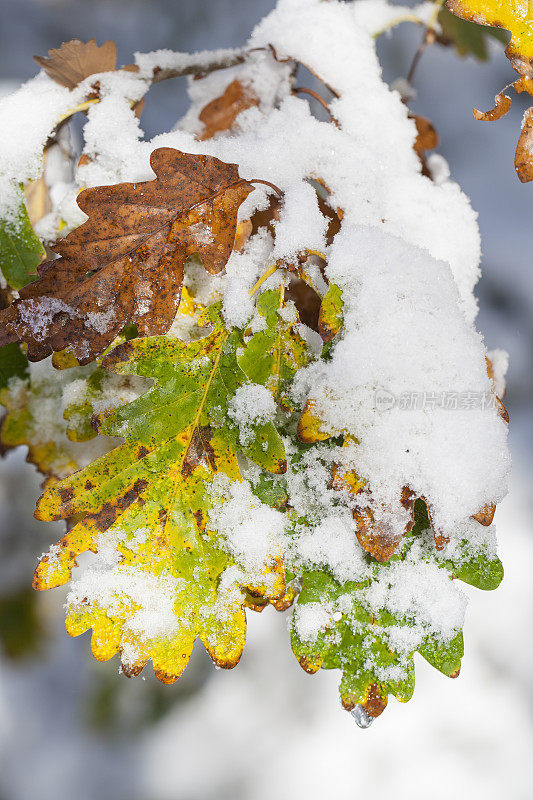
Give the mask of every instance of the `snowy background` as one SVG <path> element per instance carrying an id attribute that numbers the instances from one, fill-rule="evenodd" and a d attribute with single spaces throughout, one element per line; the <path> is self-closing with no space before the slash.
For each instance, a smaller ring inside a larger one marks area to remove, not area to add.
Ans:
<path id="1" fill-rule="evenodd" d="M 495 594 L 471 590 L 465 633 L 465 659 L 460 679 L 451 682 L 419 659 L 415 697 L 404 707 L 392 699 L 386 713 L 369 731 L 360 731 L 338 704 L 335 673 L 306 676 L 288 649 L 284 617 L 268 610 L 259 616 L 251 614 L 247 647 L 237 670 L 216 671 L 199 647 L 183 678 L 173 687 L 162 687 L 151 677 L 129 681 L 118 676 L 116 662 L 98 666 L 89 656 L 87 636 L 70 640 L 64 632 L 61 590 L 38 596 L 33 628 L 41 631 L 37 652 L 22 660 L 3 658 L 0 664 L 0 800 L 24 800 L 37 794 L 41 800 L 225 800 L 303 797 L 370 798 L 451 798 L 524 800 L 532 797 L 533 708 L 533 644 L 529 633 L 533 616 L 531 473 L 533 442 L 530 420 L 532 387 L 533 285 L 531 266 L 533 186 L 519 184 L 513 169 L 513 154 L 525 101 L 517 97 L 508 116 L 494 124 L 474 122 L 471 107 L 490 108 L 494 94 L 515 75 L 498 45 L 489 64 L 460 58 L 437 46 L 425 53 L 414 81 L 419 94 L 411 107 L 433 121 L 441 137 L 439 152 L 449 160 L 452 172 L 479 212 L 484 254 L 478 323 L 490 348 L 505 347 L 512 355 L 506 404 L 511 414 L 511 444 L 515 466 L 511 492 L 495 517 L 507 578 Z M 273 0 L 0 0 L 0 78 L 3 90 L 35 74 L 32 56 L 73 37 L 117 40 L 120 64 L 130 62 L 133 51 L 163 48 L 187 50 L 241 45 L 255 23 L 273 7 Z M 0 620 L 9 596 L 24 595 L 37 557 L 57 535 L 57 528 L 31 519 L 39 479 L 16 452 L 0 466 Z M 166 82 L 151 90 L 142 122 L 148 135 L 168 129 L 186 108 L 184 83 Z M 382 45 L 387 80 L 406 74 L 422 32 L 405 25 Z"/>

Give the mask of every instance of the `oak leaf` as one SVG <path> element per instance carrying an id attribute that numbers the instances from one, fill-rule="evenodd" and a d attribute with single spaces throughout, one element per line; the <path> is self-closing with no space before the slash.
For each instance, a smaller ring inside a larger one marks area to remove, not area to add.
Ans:
<path id="1" fill-rule="evenodd" d="M 412 547 L 422 547 L 428 560 L 449 575 L 483 590 L 494 590 L 502 580 L 503 570 L 500 560 L 480 552 L 473 556 L 469 540 L 461 540 L 454 549 L 454 560 L 437 555 L 431 545 L 430 525 L 425 504 L 417 499 L 414 510 L 414 525 L 404 538 L 401 554 L 394 555 L 385 563 L 369 562 L 369 576 L 362 582 L 350 581 L 341 583 L 319 565 L 310 565 L 301 575 L 302 589 L 297 600 L 291 624 L 291 646 L 302 668 L 311 675 L 321 669 L 338 669 L 343 673 L 339 688 L 342 705 L 350 711 L 359 705 L 369 718 L 367 724 L 382 713 L 386 706 L 389 693 L 404 703 L 411 698 L 415 683 L 414 656 L 417 651 L 433 667 L 453 679 L 459 674 L 463 652 L 463 634 L 459 629 L 451 639 L 440 640 L 431 634 L 415 633 L 410 645 L 396 651 L 388 635 L 400 629 L 417 628 L 416 617 L 391 611 L 386 606 L 376 610 L 374 602 L 371 606 L 365 601 L 365 589 L 372 590 L 373 581 L 386 581 L 389 569 L 394 569 L 407 558 Z M 306 620 L 306 609 L 323 622 L 313 638 L 308 638 L 308 626 L 299 627 L 300 613 Z M 322 614 L 316 615 L 317 606 L 321 607 Z"/>
<path id="2" fill-rule="evenodd" d="M 439 44 L 447 46 L 454 46 L 459 56 L 471 55 L 484 62 L 489 58 L 489 40 L 493 38 L 504 44 L 508 44 L 509 36 L 505 30 L 464 19 L 450 12 L 446 7 L 442 5 L 437 19 L 442 32 L 436 37 Z"/>
<path id="3" fill-rule="evenodd" d="M 74 88 L 87 77 L 101 72 L 112 71 L 116 70 L 117 50 L 115 42 L 110 40 L 98 47 L 94 38 L 85 43 L 77 39 L 73 39 L 54 49 L 50 49 L 47 57 L 34 55 L 34 59 L 55 82 L 70 89 Z"/>
<path id="4" fill-rule="evenodd" d="M 188 154 L 169 148 L 160 148 L 152 152 L 150 163 L 157 177 L 151 181 L 92 188 L 81 193 L 77 203 L 90 219 L 52 247 L 61 258 L 40 265 L 40 278 L 23 289 L 18 300 L 1 313 L 0 345 L 21 340 L 27 343 L 29 360 L 39 361 L 54 352 L 68 348 L 81 364 L 87 363 L 104 350 L 127 323 L 135 323 L 140 336 L 163 334 L 169 329 L 179 306 L 185 260 L 198 254 L 209 274 L 216 274 L 224 268 L 234 245 L 238 207 L 254 187 L 238 176 L 238 167 L 209 156 Z"/>
<path id="5" fill-rule="evenodd" d="M 211 138 L 217 133 L 230 130 L 239 114 L 248 108 L 258 105 L 259 101 L 251 89 L 243 85 L 239 80 L 235 79 L 227 87 L 222 95 L 209 102 L 202 110 L 199 115 L 199 120 L 203 123 L 204 129 L 200 138 L 204 140 Z"/>
<path id="6" fill-rule="evenodd" d="M 473 114 L 476 120 L 481 121 L 495 121 L 503 117 L 509 110 L 511 106 L 511 98 L 501 92 L 495 96 L 494 107 L 486 112 L 482 112 L 475 108 L 473 108 Z"/>
<path id="7" fill-rule="evenodd" d="M 529 108 L 525 113 L 523 127 L 517 143 L 514 162 L 517 175 L 519 179 L 522 183 L 533 181 L 533 108 Z"/>
<path id="8" fill-rule="evenodd" d="M 426 151 L 434 149 L 439 145 L 439 136 L 433 124 L 426 118 L 420 115 L 411 114 L 410 118 L 414 120 L 417 131 L 417 135 L 413 147 L 420 160 L 422 167 L 422 174 L 427 177 L 431 177 L 431 173 L 427 165 Z"/>
<path id="9" fill-rule="evenodd" d="M 18 205 L 10 219 L 0 219 L 0 268 L 5 279 L 11 287 L 18 290 L 34 279 L 37 268 L 44 256 L 44 249 L 33 229 L 24 200 L 23 194 L 21 191 Z"/>
<path id="10" fill-rule="evenodd" d="M 122 590 L 74 599 L 69 606 L 66 628 L 73 636 L 93 627 L 92 650 L 97 659 L 106 660 L 121 650 L 125 672 L 136 675 L 151 657 L 157 677 L 164 682 L 174 682 L 186 666 L 194 641 L 198 635 L 218 666 L 233 667 L 241 655 L 245 637 L 244 606 L 248 592 L 275 601 L 285 595 L 285 583 L 281 555 L 274 557 L 263 574 L 250 577 L 240 571 L 209 522 L 212 500 L 209 489 L 216 473 L 232 481 L 241 481 L 237 449 L 267 471 L 280 474 L 287 468 L 282 440 L 272 422 L 257 422 L 251 426 L 251 438 L 245 446 L 238 444 L 239 432 L 228 418 L 228 403 L 247 378 L 237 365 L 237 353 L 242 341 L 239 331 L 228 331 L 221 321 L 219 308 L 211 307 L 206 319 L 213 326 L 209 336 L 188 344 L 167 336 L 136 339 L 119 346 L 104 359 L 103 366 L 124 375 L 135 375 L 155 380 L 155 386 L 132 402 L 106 413 L 101 420 L 102 433 L 124 438 L 124 443 L 74 475 L 48 488 L 37 505 L 36 516 L 41 519 L 84 517 L 38 565 L 33 585 L 40 590 L 67 583 L 78 553 L 113 545 L 117 551 L 116 576 Z M 168 631 L 154 633 L 139 631 L 137 613 L 144 605 L 135 589 L 141 583 L 170 592 L 175 622 Z"/>
<path id="11" fill-rule="evenodd" d="M 505 51 L 513 67 L 519 74 L 529 77 L 533 77 L 533 22 L 529 14 L 528 3 L 516 4 L 510 0 L 447 0 L 446 5 L 449 10 L 458 17 L 467 20 L 486 26 L 507 29 L 511 34 L 511 39 Z"/>

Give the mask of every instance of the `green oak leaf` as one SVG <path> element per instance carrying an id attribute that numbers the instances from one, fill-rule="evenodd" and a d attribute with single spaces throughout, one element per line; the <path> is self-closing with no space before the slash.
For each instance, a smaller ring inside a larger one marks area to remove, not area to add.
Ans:
<path id="1" fill-rule="evenodd" d="M 35 233 L 31 224 L 21 191 L 20 201 L 12 219 L 0 219 L 0 268 L 8 284 L 13 288 L 18 290 L 37 277 L 36 270 L 44 255 L 44 248 Z"/>
<path id="2" fill-rule="evenodd" d="M 66 628 L 73 636 L 93 627 L 92 648 L 97 659 L 106 660 L 120 650 L 125 671 L 136 675 L 151 657 L 157 676 L 164 682 L 174 682 L 185 668 L 195 639 L 199 637 L 218 666 L 231 667 L 238 661 L 244 645 L 246 592 L 277 601 L 286 591 L 281 558 L 269 566 L 268 573 L 249 584 L 228 553 L 220 549 L 216 531 L 209 530 L 209 517 L 212 506 L 211 485 L 216 474 L 230 481 L 241 481 L 237 452 L 243 453 L 268 472 L 281 473 L 287 468 L 282 439 L 271 421 L 252 426 L 253 438 L 246 446 L 238 444 L 239 430 L 228 421 L 228 405 L 238 388 L 248 380 L 238 365 L 236 352 L 241 343 L 240 331 L 228 331 L 222 323 L 219 307 L 212 307 L 205 316 L 213 328 L 206 337 L 187 344 L 168 335 L 135 339 L 119 345 L 103 361 L 103 367 L 123 375 L 134 375 L 153 380 L 153 387 L 132 402 L 105 412 L 100 418 L 100 432 L 125 439 L 123 444 L 68 478 L 49 487 L 38 503 L 36 514 L 40 519 L 81 518 L 63 539 L 58 548 L 41 560 L 34 579 L 35 588 L 46 589 L 69 581 L 76 556 L 87 550 L 97 552 L 102 543 L 113 546 L 120 556 L 117 575 L 135 575 L 137 583 L 119 597 L 103 598 L 84 591 L 80 602 L 70 602 Z M 135 591 L 138 581 L 170 595 L 175 619 L 165 634 L 143 637 L 135 627 L 140 601 Z"/>
<path id="3" fill-rule="evenodd" d="M 287 408 L 293 407 L 285 394 L 298 369 L 307 365 L 312 358 L 308 345 L 298 332 L 299 317 L 293 303 L 284 303 L 284 289 L 282 285 L 279 289 L 264 291 L 257 300 L 257 316 L 262 323 L 262 328 L 248 336 L 245 330 L 245 342 L 237 357 L 238 365 L 252 382 L 263 385 L 270 389 L 276 399 L 281 399 L 283 406 Z"/>

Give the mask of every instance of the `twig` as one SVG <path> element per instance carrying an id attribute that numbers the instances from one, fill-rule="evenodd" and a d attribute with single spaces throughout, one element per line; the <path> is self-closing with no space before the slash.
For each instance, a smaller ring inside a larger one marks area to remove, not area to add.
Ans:
<path id="1" fill-rule="evenodd" d="M 396 17 L 391 20 L 379 30 L 372 34 L 372 38 L 377 39 L 377 38 L 403 22 L 412 22 L 420 25 L 424 25 L 424 22 L 420 18 L 413 14 L 406 14 L 401 16 Z"/>
<path id="2" fill-rule="evenodd" d="M 292 90 L 292 94 L 297 95 L 295 94 L 303 93 L 309 95 L 322 105 L 322 107 L 326 110 L 330 117 L 330 121 L 334 123 L 339 128 L 339 123 L 332 113 L 328 105 L 324 99 L 315 91 L 305 87 L 294 87 Z"/>
<path id="3" fill-rule="evenodd" d="M 282 190 L 274 184 L 266 180 L 260 179 L 251 179 L 247 182 L 252 183 L 256 183 L 263 184 L 271 188 L 277 194 L 279 198 L 282 198 L 283 194 Z"/>
<path id="4" fill-rule="evenodd" d="M 436 40 L 436 33 L 435 28 L 437 21 L 438 15 L 443 4 L 443 0 L 436 0 L 432 14 L 429 21 L 422 40 L 414 56 L 406 79 L 408 84 L 412 84 L 413 78 L 421 58 L 427 47 L 433 44 Z"/>

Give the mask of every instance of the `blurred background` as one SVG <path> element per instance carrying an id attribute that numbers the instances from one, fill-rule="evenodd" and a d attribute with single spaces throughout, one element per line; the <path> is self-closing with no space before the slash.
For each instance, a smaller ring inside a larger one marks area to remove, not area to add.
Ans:
<path id="1" fill-rule="evenodd" d="M 384 716 L 365 732 L 338 706 L 336 673 L 305 675 L 288 648 L 285 617 L 269 609 L 259 616 L 250 613 L 248 643 L 239 666 L 231 672 L 217 671 L 198 646 L 189 668 L 176 686 L 162 687 L 149 673 L 131 682 L 118 675 L 116 660 L 98 665 L 89 654 L 88 636 L 70 640 L 63 629 L 63 590 L 36 595 L 29 587 L 37 556 L 63 533 L 56 525 L 34 522 L 32 514 L 40 480 L 20 451 L 9 453 L 0 468 L 0 800 L 126 800 L 269 800 L 273 797 L 397 798 L 444 800 L 449 798 L 529 800 L 532 796 L 533 696 L 531 481 L 533 438 L 530 422 L 532 389 L 533 279 L 531 270 L 533 185 L 520 185 L 513 168 L 513 154 L 526 101 L 517 96 L 508 115 L 495 124 L 474 121 L 471 108 L 490 109 L 494 94 L 516 77 L 498 42 L 491 42 L 489 62 L 459 57 L 452 49 L 435 46 L 426 51 L 416 73 L 412 110 L 431 119 L 441 137 L 439 151 L 478 212 L 483 244 L 483 276 L 477 290 L 480 306 L 478 324 L 489 346 L 508 349 L 511 358 L 506 403 L 511 415 L 510 439 L 514 460 L 512 490 L 495 515 L 506 578 L 495 594 L 471 590 L 465 634 L 465 659 L 460 679 L 451 682 L 419 659 L 415 697 L 404 707 L 392 699 Z M 134 51 L 167 48 L 186 51 L 242 45 L 255 23 L 274 6 L 274 0 L 0 0 L 0 94 L 11 90 L 38 71 L 31 57 L 74 37 L 117 41 L 120 63 L 130 63 Z M 152 88 L 141 122 L 147 136 L 170 128 L 186 109 L 185 83 L 171 81 Z M 422 31 L 405 24 L 379 46 L 387 81 L 407 74 Z"/>

